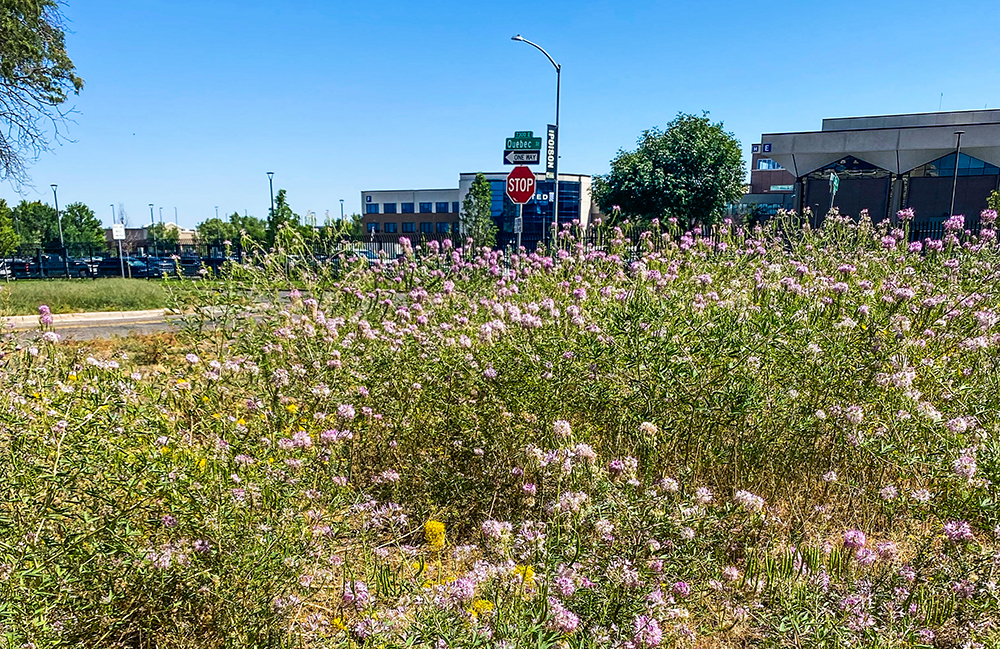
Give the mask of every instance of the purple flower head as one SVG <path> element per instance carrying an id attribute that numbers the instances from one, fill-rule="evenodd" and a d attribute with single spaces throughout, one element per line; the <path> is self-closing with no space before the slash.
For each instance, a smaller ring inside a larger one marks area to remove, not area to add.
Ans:
<path id="1" fill-rule="evenodd" d="M 661 644 L 663 635 L 658 622 L 655 618 L 644 615 L 636 616 L 634 623 L 635 633 L 633 639 L 633 643 L 638 647 L 646 648 L 649 647 L 657 647 Z"/>
<path id="2" fill-rule="evenodd" d="M 677 596 L 685 598 L 689 596 L 691 591 L 689 584 L 683 581 L 677 581 L 672 587 L 672 592 Z"/>
<path id="3" fill-rule="evenodd" d="M 856 549 L 864 547 L 867 541 L 865 533 L 859 530 L 849 530 L 844 533 L 844 547 L 850 549 Z"/>
<path id="4" fill-rule="evenodd" d="M 958 544 L 973 541 L 974 537 L 971 527 L 968 522 L 962 521 L 953 521 L 946 522 L 943 529 L 945 535 L 950 542 Z"/>
<path id="5" fill-rule="evenodd" d="M 343 604 L 352 604 L 359 606 L 367 604 L 371 599 L 369 591 L 366 583 L 362 581 L 352 581 L 345 583 L 343 595 Z"/>

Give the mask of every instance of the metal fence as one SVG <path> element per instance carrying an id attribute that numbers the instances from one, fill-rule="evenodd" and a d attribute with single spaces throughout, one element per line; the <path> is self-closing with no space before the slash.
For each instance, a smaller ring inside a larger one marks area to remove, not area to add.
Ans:
<path id="1" fill-rule="evenodd" d="M 76 244 L 24 247 L 5 258 L 0 258 L 0 276 L 10 279 L 127 277 L 155 279 L 178 273 L 193 277 L 210 272 L 219 272 L 227 261 L 244 263 L 258 254 L 258 250 L 244 250 L 238 242 L 229 245 L 203 244 L 181 247 L 150 244 L 140 249 L 140 254 L 124 253 L 120 259 L 117 250 L 100 245 Z M 402 235 L 369 233 L 335 240 L 305 240 L 306 253 L 321 262 L 344 254 L 362 256 L 373 259 L 397 259 L 407 247 L 400 240 L 405 237 L 411 246 L 425 251 L 428 247 L 464 246 L 464 242 L 459 235 L 418 233 Z M 613 243 L 638 255 L 640 250 L 659 250 L 678 241 L 683 242 L 686 235 L 646 232 L 641 227 L 626 227 L 619 229 L 604 228 L 576 229 L 572 232 L 572 241 L 587 248 L 609 250 Z M 909 241 L 941 240 L 945 237 L 944 219 L 912 221 L 909 228 Z M 529 252 L 568 246 L 563 235 L 554 240 L 538 233 L 523 233 L 519 244 Z M 498 233 L 495 248 L 509 255 L 517 250 L 517 234 Z M 701 236 L 718 243 L 726 237 L 718 225 L 702 232 Z M 965 222 L 965 232 L 977 236 L 981 225 L 977 216 Z"/>

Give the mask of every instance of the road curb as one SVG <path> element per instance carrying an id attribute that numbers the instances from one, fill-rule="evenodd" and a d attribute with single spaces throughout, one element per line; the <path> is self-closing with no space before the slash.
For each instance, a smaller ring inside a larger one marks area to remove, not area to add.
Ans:
<path id="1" fill-rule="evenodd" d="M 86 325 L 120 322 L 125 323 L 162 321 L 167 315 L 177 315 L 177 311 L 170 309 L 156 309 L 152 310 L 75 313 L 65 314 L 52 314 L 52 329 L 58 329 L 60 325 L 71 327 Z M 8 327 L 17 330 L 25 330 L 37 328 L 40 324 L 38 315 L 28 315 L 26 316 L 13 316 L 5 318 Z"/>

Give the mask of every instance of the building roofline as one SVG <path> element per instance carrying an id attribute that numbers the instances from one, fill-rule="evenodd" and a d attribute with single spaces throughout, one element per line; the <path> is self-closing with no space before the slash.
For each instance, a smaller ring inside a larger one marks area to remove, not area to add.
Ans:
<path id="1" fill-rule="evenodd" d="M 430 189 L 387 189 L 365 190 L 361 190 L 361 193 L 390 192 L 396 192 L 400 193 L 411 192 L 435 192 L 456 191 L 460 188 L 454 188 Z"/>
<path id="2" fill-rule="evenodd" d="M 904 117 L 911 117 L 929 115 L 946 115 L 972 113 L 991 112 L 1000 112 L 1000 108 L 991 109 L 985 108 L 983 109 L 967 109 L 952 111 L 932 111 L 908 113 L 877 115 L 865 115 L 847 116 L 823 118 L 825 120 L 863 119 L 887 118 Z"/>

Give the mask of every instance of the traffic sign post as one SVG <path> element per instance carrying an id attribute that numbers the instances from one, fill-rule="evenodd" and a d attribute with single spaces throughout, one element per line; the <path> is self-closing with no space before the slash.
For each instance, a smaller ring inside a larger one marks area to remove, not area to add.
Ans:
<path id="1" fill-rule="evenodd" d="M 528 167 L 522 166 L 516 167 L 508 174 L 506 184 L 506 192 L 513 203 L 521 205 L 528 202 L 534 196 L 536 184 L 534 173 Z"/>
<path id="2" fill-rule="evenodd" d="M 121 277 L 125 277 L 123 256 L 122 249 L 122 240 L 126 239 L 125 226 L 123 223 L 113 223 L 112 230 L 113 240 L 117 241 L 120 261 Z"/>
<path id="3" fill-rule="evenodd" d="M 540 160 L 540 151 L 523 151 L 505 150 L 504 155 L 504 165 L 539 164 Z"/>
<path id="4" fill-rule="evenodd" d="M 523 228 L 522 205 L 518 203 L 518 212 L 514 224 L 514 231 L 517 236 L 517 251 L 520 253 Z"/>

